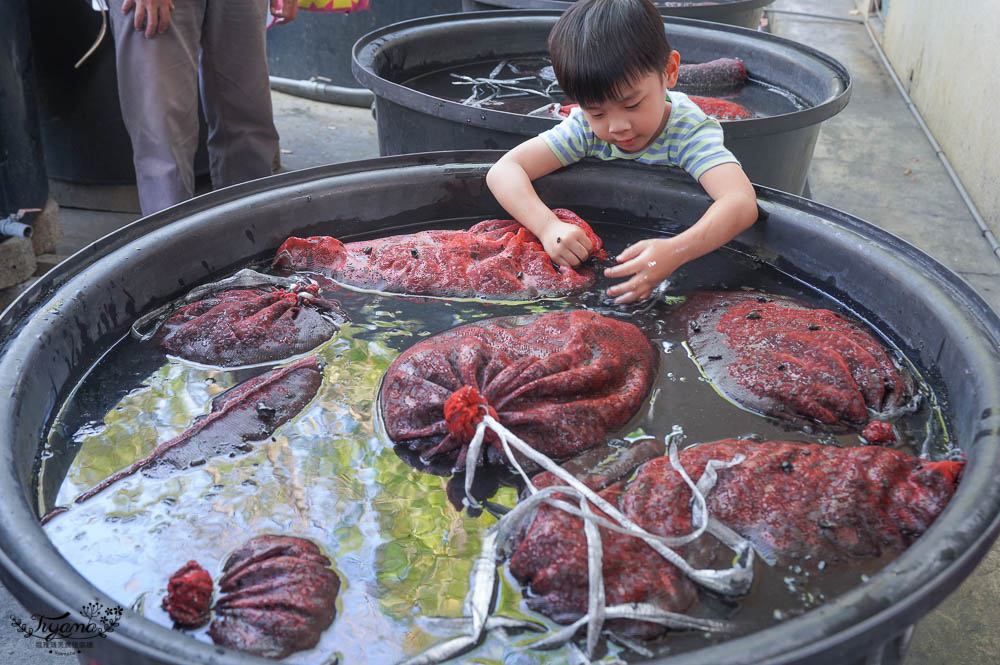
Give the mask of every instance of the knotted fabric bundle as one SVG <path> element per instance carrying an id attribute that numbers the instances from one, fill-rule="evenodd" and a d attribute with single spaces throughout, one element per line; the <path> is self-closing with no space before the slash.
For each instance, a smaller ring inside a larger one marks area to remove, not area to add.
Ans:
<path id="1" fill-rule="evenodd" d="M 781 564 L 811 555 L 813 559 L 834 562 L 900 552 L 926 531 L 952 498 L 964 462 L 931 462 L 879 446 L 844 448 L 799 443 L 726 440 L 689 447 L 678 454 L 681 467 L 697 482 L 710 459 L 744 458 L 739 464 L 718 468 L 714 489 L 705 495 L 709 517 L 748 539 L 766 561 Z M 528 605 L 563 624 L 588 612 L 588 547 L 581 519 L 546 504 L 539 511 L 511 557 L 510 570 L 519 581 L 532 587 Z M 695 584 L 639 539 L 601 527 L 604 586 L 608 605 L 639 602 L 679 613 L 689 609 L 697 599 Z M 648 532 L 667 537 L 692 531 L 692 491 L 666 456 L 646 462 L 631 480 L 604 489 L 599 494 Z M 730 553 L 705 534 L 685 547 L 685 558 L 696 565 Z M 664 632 L 662 626 L 642 621 L 621 620 L 613 627 L 645 638 Z M 562 483 L 542 476 L 535 484 L 540 487 Z"/>
<path id="2" fill-rule="evenodd" d="M 194 560 L 188 562 L 169 578 L 167 594 L 162 601 L 162 606 L 177 626 L 183 628 L 196 628 L 208 623 L 213 589 L 213 583 L 210 575 Z"/>
<path id="3" fill-rule="evenodd" d="M 575 269 L 553 264 L 539 241 L 529 230 L 512 220 L 485 220 L 466 230 L 431 230 L 408 235 L 391 236 L 362 242 L 343 243 L 333 237 L 288 238 L 279 249 L 272 265 L 277 269 L 317 273 L 346 284 L 387 292 L 435 296 L 522 299 L 576 293 L 592 286 L 596 278 L 592 266 L 584 265 Z M 561 220 L 582 227 L 594 246 L 593 257 L 607 258 L 601 240 L 583 220 L 569 210 L 557 209 L 555 213 Z"/>
<path id="4" fill-rule="evenodd" d="M 313 648 L 318 642 L 323 631 L 331 625 L 336 613 L 335 602 L 340 586 L 339 577 L 329 568 L 330 562 L 313 543 L 300 538 L 268 535 L 262 535 L 251 539 L 231 555 L 224 565 L 224 574 L 219 583 L 221 595 L 215 606 L 215 617 L 208 632 L 216 644 L 265 657 L 279 659 L 297 651 Z"/>
<path id="5" fill-rule="evenodd" d="M 647 338 L 633 325 L 583 310 L 524 317 L 504 317 L 468 324 L 421 341 L 399 356 L 386 372 L 380 396 L 381 415 L 389 437 L 397 444 L 405 444 L 427 459 L 445 453 L 464 467 L 465 450 L 484 414 L 491 415 L 534 448 L 548 456 L 559 457 L 578 452 L 604 441 L 610 432 L 628 423 L 650 390 L 658 359 Z M 494 447 L 493 459 L 503 459 L 502 451 Z"/>
<path id="6" fill-rule="evenodd" d="M 674 315 L 689 328 L 688 341 L 697 361 L 714 384 L 731 399 L 753 410 L 800 425 L 819 424 L 834 432 L 861 430 L 872 416 L 890 419 L 912 405 L 913 389 L 911 376 L 897 368 L 879 342 L 864 328 L 826 309 L 812 309 L 793 300 L 754 292 L 703 292 L 692 294 Z"/>
<path id="7" fill-rule="evenodd" d="M 338 329 L 338 324 L 347 318 L 337 303 L 319 297 L 316 284 L 302 287 L 294 286 L 288 289 L 261 288 L 257 289 L 237 289 L 221 292 L 180 308 L 161 325 L 154 339 L 166 352 L 191 361 L 226 367 L 275 361 L 306 352 L 332 337 Z"/>

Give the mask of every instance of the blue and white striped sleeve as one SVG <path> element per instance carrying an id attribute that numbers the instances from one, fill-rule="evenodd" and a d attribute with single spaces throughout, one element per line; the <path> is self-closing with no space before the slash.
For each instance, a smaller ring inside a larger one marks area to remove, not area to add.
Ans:
<path id="1" fill-rule="evenodd" d="M 710 169 L 725 163 L 739 163 L 735 156 L 723 145 L 723 131 L 718 121 L 713 118 L 708 118 L 691 129 L 683 140 L 683 144 L 678 152 L 678 162 L 681 167 L 697 180 Z"/>
<path id="2" fill-rule="evenodd" d="M 585 123 L 582 112 L 578 109 L 574 109 L 569 116 L 558 125 L 544 132 L 539 135 L 564 167 L 581 160 L 587 156 L 589 143 L 588 128 Z"/>

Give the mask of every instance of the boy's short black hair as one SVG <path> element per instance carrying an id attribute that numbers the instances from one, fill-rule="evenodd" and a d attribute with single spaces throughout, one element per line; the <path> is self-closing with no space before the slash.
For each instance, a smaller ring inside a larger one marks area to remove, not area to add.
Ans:
<path id="1" fill-rule="evenodd" d="M 552 29 L 548 42 L 554 70 L 562 90 L 574 101 L 584 106 L 599 104 L 619 97 L 622 89 L 647 74 L 662 71 L 666 68 L 671 50 L 665 34 L 661 15 L 649 0 L 579 0 L 563 14 Z"/>

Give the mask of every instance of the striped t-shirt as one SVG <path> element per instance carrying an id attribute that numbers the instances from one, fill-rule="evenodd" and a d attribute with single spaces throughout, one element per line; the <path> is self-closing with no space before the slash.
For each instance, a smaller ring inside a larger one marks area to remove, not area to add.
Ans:
<path id="1" fill-rule="evenodd" d="M 719 121 L 707 115 L 683 93 L 668 90 L 667 97 L 672 107 L 667 123 L 659 136 L 641 152 L 629 153 L 597 137 L 580 109 L 575 107 L 569 116 L 555 127 L 539 134 L 564 167 L 587 157 L 595 157 L 603 160 L 630 159 L 641 163 L 681 167 L 697 180 L 711 168 L 726 163 L 740 163 L 723 144 L 723 132 Z"/>

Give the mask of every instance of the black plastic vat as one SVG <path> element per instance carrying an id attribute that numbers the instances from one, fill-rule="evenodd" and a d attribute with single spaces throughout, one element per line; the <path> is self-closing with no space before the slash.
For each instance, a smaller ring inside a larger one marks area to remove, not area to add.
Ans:
<path id="1" fill-rule="evenodd" d="M 556 120 L 468 106 L 411 89 L 400 83 L 427 72 L 481 60 L 487 61 L 547 52 L 547 36 L 560 13 L 540 10 L 522 10 L 446 15 L 398 23 L 367 34 L 354 45 L 353 69 L 356 78 L 375 93 L 380 155 L 457 149 L 509 149 L 557 124 Z M 726 146 L 736 155 L 752 182 L 798 194 L 803 191 L 821 123 L 845 108 L 850 96 L 851 78 L 847 70 L 833 58 L 796 42 L 741 28 L 667 16 L 663 21 L 672 47 L 679 51 L 683 62 L 702 62 L 721 57 L 741 57 L 754 78 L 794 93 L 809 104 L 807 109 L 774 116 L 744 120 L 722 121 Z"/>
<path id="2" fill-rule="evenodd" d="M 67 182 L 91 185 L 128 185 L 136 182 L 131 143 L 122 118 L 118 89 L 115 51 L 110 22 L 105 37 L 91 56 L 78 69 L 73 66 L 88 50 L 101 30 L 102 15 L 92 10 L 89 2 L 28 2 L 32 38 L 36 47 L 36 67 L 40 123 L 49 177 Z M 206 144 L 208 128 L 199 109 L 199 138 L 193 166 L 197 175 L 207 174 L 209 170 Z"/>
<path id="3" fill-rule="evenodd" d="M 267 33 L 267 57 L 270 76 L 299 80 L 319 79 L 331 87 L 336 102 L 355 106 L 372 104 L 370 98 L 363 104 L 365 88 L 359 85 L 351 72 L 351 47 L 357 39 L 374 29 L 407 19 L 459 11 L 461 0 L 422 0 L 418 2 L 374 1 L 369 9 L 347 14 L 341 13 L 300 11 L 292 23 L 271 28 Z"/>
<path id="4" fill-rule="evenodd" d="M 100 239 L 49 271 L 0 316 L 0 552 L 0 579 L 32 611 L 62 614 L 95 599 L 110 607 L 115 604 L 62 559 L 39 526 L 31 481 L 43 432 L 79 378 L 109 346 L 126 334 L 136 316 L 253 257 L 271 254 L 287 236 L 383 234 L 396 227 L 450 218 L 487 218 L 500 213 L 483 180 L 487 169 L 501 153 L 472 151 L 390 157 L 296 171 L 219 190 L 142 219 Z M 776 190 L 758 188 L 760 204 L 770 215 L 736 239 L 732 245 L 848 301 L 859 316 L 872 319 L 919 364 L 941 374 L 938 386 L 956 443 L 969 455 L 964 477 L 953 500 L 926 535 L 868 582 L 810 612 L 754 634 L 700 650 L 653 661 L 665 665 L 863 665 L 896 665 L 908 628 L 953 590 L 984 556 L 1000 528 L 1000 330 L 1000 318 L 961 278 L 904 241 L 850 215 Z M 547 204 L 570 206 L 589 221 L 625 221 L 651 229 L 677 231 L 695 220 L 711 203 L 702 190 L 682 172 L 672 169 L 584 161 L 538 180 L 538 189 Z M 100 665 L 122 664 L 227 665 L 271 662 L 207 645 L 126 611 L 119 626 L 83 654 Z"/>
<path id="5" fill-rule="evenodd" d="M 674 6 L 657 5 L 661 15 L 697 19 L 745 27 L 754 29 L 758 26 L 765 6 L 771 4 L 775 0 L 720 0 L 712 4 L 699 4 L 697 0 Z M 463 11 L 476 11 L 498 9 L 552 9 L 564 11 L 574 3 L 569 0 L 462 0 Z"/>

